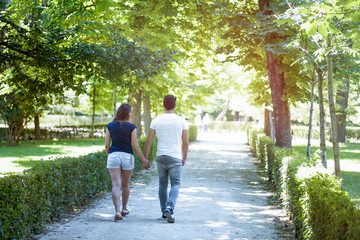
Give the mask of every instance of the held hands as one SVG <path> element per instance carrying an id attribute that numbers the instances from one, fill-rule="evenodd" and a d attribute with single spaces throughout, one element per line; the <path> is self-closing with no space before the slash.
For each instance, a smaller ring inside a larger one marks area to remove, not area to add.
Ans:
<path id="1" fill-rule="evenodd" d="M 149 170 L 150 168 L 150 162 L 146 159 L 143 163 L 142 168 L 146 170 Z"/>

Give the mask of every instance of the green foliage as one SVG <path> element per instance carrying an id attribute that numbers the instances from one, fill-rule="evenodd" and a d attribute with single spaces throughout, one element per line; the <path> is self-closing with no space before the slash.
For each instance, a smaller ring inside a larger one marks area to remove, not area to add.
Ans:
<path id="1" fill-rule="evenodd" d="M 360 140 L 360 128 L 352 127 L 346 127 L 346 139 L 351 140 Z"/>
<path id="2" fill-rule="evenodd" d="M 282 160 L 282 166 L 280 170 L 281 171 L 282 185 L 281 199 L 283 200 L 283 204 L 286 210 L 291 214 L 296 232 L 297 236 L 301 235 L 300 236 L 308 234 L 307 230 L 308 230 L 305 219 L 304 210 L 305 206 L 302 204 L 301 197 L 305 194 L 304 189 L 300 187 L 300 183 L 296 177 L 297 172 L 300 166 L 309 166 L 314 165 L 314 162 L 309 161 L 306 157 L 298 153 L 294 152 L 291 156 L 287 157 Z"/>
<path id="3" fill-rule="evenodd" d="M 244 122 L 236 121 L 214 121 L 209 124 L 208 128 L 213 131 L 225 131 L 234 132 L 241 131 L 245 131 L 249 128 L 251 124 L 248 122 L 242 123 Z"/>
<path id="4" fill-rule="evenodd" d="M 292 150 L 285 148 L 280 148 L 276 146 L 273 149 L 272 145 L 269 145 L 270 149 L 268 151 L 270 154 L 273 150 L 274 151 L 274 155 L 269 155 L 275 157 L 271 160 L 268 161 L 272 161 L 272 172 L 273 186 L 275 187 L 278 197 L 281 197 L 282 192 L 284 191 L 282 187 L 283 185 L 283 181 L 282 174 L 281 170 L 283 166 L 283 159 L 292 155 Z"/>
<path id="5" fill-rule="evenodd" d="M 150 163 L 154 163 L 156 159 L 157 140 L 157 139 L 155 136 L 153 143 L 152 143 L 148 158 L 148 159 Z M 134 174 L 140 170 L 142 169 L 142 162 L 139 157 L 135 154 L 134 153 L 135 159 L 135 165 Z M 143 137 L 138 140 L 139 147 L 143 150 L 145 147 L 146 137 Z"/>
<path id="6" fill-rule="evenodd" d="M 196 141 L 197 139 L 198 127 L 195 125 L 189 125 L 188 134 L 189 142 Z"/>
<path id="7" fill-rule="evenodd" d="M 6 176 L 0 179 L 0 216 L 0 228 L 2 239 L 28 239 L 35 235 L 40 233 L 44 228 L 46 223 L 54 219 L 61 218 L 65 212 L 75 211 L 79 208 L 88 204 L 90 200 L 95 198 L 104 191 L 110 190 L 111 186 L 111 180 L 106 165 L 106 161 L 107 157 L 105 151 L 102 151 L 84 156 L 75 158 L 66 157 L 57 159 L 53 161 L 41 161 L 31 169 L 27 170 L 21 175 Z M 156 157 L 156 144 L 152 144 L 149 159 L 152 163 Z M 138 172 L 142 165 L 140 160 L 135 154 L 136 167 L 134 173 Z M 138 143 L 142 149 L 145 143 L 145 138 L 141 138 Z"/>
<path id="8" fill-rule="evenodd" d="M 300 239 L 356 239 L 360 233 L 360 211 L 341 188 L 341 182 L 327 170 L 316 164 L 316 157 L 309 160 L 303 155 L 293 152 L 288 149 L 282 149 L 275 146 L 268 137 L 261 136 L 261 137 L 256 136 L 255 131 L 248 131 L 249 143 L 255 139 L 259 140 L 255 149 L 260 162 L 265 162 L 260 165 L 267 167 L 269 178 L 273 183 L 285 209 L 292 218 L 296 233 L 296 237 Z M 257 134 L 262 135 L 262 133 Z"/>
<path id="9" fill-rule="evenodd" d="M 307 139 L 308 137 L 308 127 L 302 126 L 292 126 L 292 133 L 295 138 L 302 138 Z M 351 141 L 352 140 L 360 140 L 360 128 L 356 127 L 346 127 L 346 139 Z M 315 139 L 319 139 L 320 137 L 319 128 L 313 126 L 312 131 L 312 138 Z M 330 136 L 330 129 L 326 129 L 327 134 L 325 135 Z"/>
<path id="10" fill-rule="evenodd" d="M 267 168 L 267 149 L 266 151 L 267 146 L 266 145 L 273 141 L 267 136 L 266 137 L 264 133 L 262 134 L 258 134 L 257 137 L 258 138 L 256 148 L 256 155 L 258 158 L 260 162 L 260 167 L 265 168 Z"/>
<path id="11" fill-rule="evenodd" d="M 257 136 L 258 134 L 262 134 L 259 130 L 251 128 L 250 128 L 247 130 L 248 142 L 250 146 L 250 151 L 255 154 L 257 153 L 257 142 L 258 144 Z"/>
<path id="12" fill-rule="evenodd" d="M 260 162 L 260 166 L 264 168 L 268 172 L 268 176 L 270 183 L 273 179 L 273 172 L 275 165 L 274 161 L 275 157 L 274 155 L 275 153 L 275 144 L 270 137 L 266 136 L 261 136 L 259 139 L 257 147 L 258 151 L 257 156 Z"/>
<path id="13" fill-rule="evenodd" d="M 89 200 L 96 197 L 100 192 L 108 189 L 111 183 L 106 168 L 106 152 L 101 152 L 77 158 L 61 158 L 54 161 L 41 162 L 31 169 L 26 171 L 23 175 L 7 176 L 0 180 L 0 186 L 2 194 L 0 201 L 2 206 L 9 206 L 1 209 L 0 220 L 2 228 L 4 239 L 15 239 L 13 238 L 25 239 L 39 233 L 43 230 L 46 223 L 68 211 L 73 210 L 88 203 Z"/>
<path id="14" fill-rule="evenodd" d="M 51 129 L 43 128 L 40 129 L 40 139 L 38 140 L 44 139 L 42 140 L 55 139 L 81 138 L 82 138 L 84 134 L 88 134 L 91 130 L 91 126 L 89 125 L 85 125 L 73 126 L 68 125 L 70 126 L 64 126 L 52 128 Z M 32 128 L 25 128 L 21 133 L 18 138 L 18 140 L 24 141 L 33 140 L 35 139 L 35 130 Z M 0 128 L 0 133 L 4 132 L 4 135 L 0 135 L 0 141 L 5 141 L 7 140 L 6 135 L 6 130 L 8 129 Z M 106 125 L 104 124 L 94 125 L 94 129 L 101 130 L 105 130 Z"/>
<path id="15" fill-rule="evenodd" d="M 353 203 L 344 191 L 341 190 L 341 182 L 334 176 L 321 167 L 306 168 L 298 170 L 302 173 L 298 177 L 302 187 L 306 193 L 302 198 L 303 203 L 307 208 L 306 220 L 311 227 L 311 233 L 310 237 L 314 239 L 356 239 L 360 234 L 360 210 L 355 207 Z"/>

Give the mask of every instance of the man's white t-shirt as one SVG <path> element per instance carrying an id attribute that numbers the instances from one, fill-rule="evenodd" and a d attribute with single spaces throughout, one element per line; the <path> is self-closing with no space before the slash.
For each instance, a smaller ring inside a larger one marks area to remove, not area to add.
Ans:
<path id="1" fill-rule="evenodd" d="M 156 156 L 165 155 L 171 156 L 180 159 L 182 159 L 181 139 L 183 130 L 188 129 L 188 125 L 185 119 L 179 116 L 174 113 L 166 113 L 159 116 L 151 121 L 150 128 L 155 130 L 155 133 L 158 139 Z"/>

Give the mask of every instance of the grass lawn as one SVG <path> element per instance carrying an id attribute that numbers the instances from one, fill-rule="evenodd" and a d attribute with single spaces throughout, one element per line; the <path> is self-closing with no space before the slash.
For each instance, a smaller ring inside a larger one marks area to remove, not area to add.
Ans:
<path id="1" fill-rule="evenodd" d="M 360 207 L 360 143 L 350 143 L 339 143 L 340 151 L 340 169 L 347 169 L 341 171 L 343 182 L 343 189 L 348 192 L 349 197 Z M 294 150 L 302 154 L 306 155 L 306 148 L 307 144 L 306 140 L 296 141 L 293 146 Z M 333 154 L 332 143 L 327 143 L 327 160 L 333 160 Z M 318 148 L 319 150 L 318 144 L 311 147 L 311 151 L 312 155 Z M 350 169 L 344 165 L 349 164 L 350 162 L 356 165 Z"/>
<path id="2" fill-rule="evenodd" d="M 0 143 L 0 173 L 16 172 L 20 172 L 35 165 L 38 160 L 50 160 L 55 157 L 68 156 L 74 156 L 85 155 L 92 152 L 100 151 L 105 149 L 105 143 L 104 138 L 93 138 L 91 139 L 74 139 L 52 140 L 42 140 L 34 142 L 20 142 L 18 146 L 12 147 L 8 147 L 6 142 Z"/>

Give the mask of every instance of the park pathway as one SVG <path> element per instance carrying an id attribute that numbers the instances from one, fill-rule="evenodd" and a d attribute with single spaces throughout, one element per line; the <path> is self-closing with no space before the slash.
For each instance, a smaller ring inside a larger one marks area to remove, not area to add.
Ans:
<path id="1" fill-rule="evenodd" d="M 269 205 L 267 199 L 271 194 L 263 189 L 259 181 L 258 175 L 246 142 L 246 135 L 242 133 L 199 133 L 199 140 L 190 144 L 188 160 L 183 170 L 182 186 L 175 211 L 176 224 L 170 224 L 160 219 L 159 202 L 157 196 L 157 178 L 156 165 L 152 166 L 151 172 L 142 172 L 142 177 L 137 177 L 132 184 L 129 206 L 130 214 L 123 221 L 113 222 L 114 211 L 111 196 L 108 192 L 103 198 L 95 201 L 94 205 L 78 215 L 62 223 L 57 223 L 50 225 L 47 234 L 38 237 L 43 240 L 78 239 L 91 239 L 109 240 L 118 239 L 137 240 L 144 239 L 148 240 L 163 239 L 200 240 L 271 239 L 280 239 L 278 227 L 282 224 L 275 220 L 281 214 L 279 210 Z"/>

